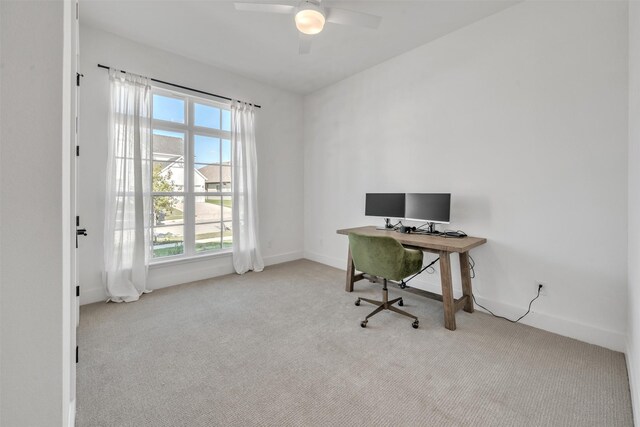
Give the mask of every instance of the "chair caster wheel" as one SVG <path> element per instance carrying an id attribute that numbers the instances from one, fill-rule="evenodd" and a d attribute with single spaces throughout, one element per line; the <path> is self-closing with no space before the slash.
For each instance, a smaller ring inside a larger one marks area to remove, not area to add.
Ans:
<path id="1" fill-rule="evenodd" d="M 360 301 L 362 301 L 358 298 L 355 302 L 356 307 L 357 306 L 360 306 Z"/>
<path id="2" fill-rule="evenodd" d="M 364 320 L 366 321 L 362 321 L 360 325 L 362 328 L 366 328 L 366 326 L 368 322 L 369 321 Z"/>
<path id="3" fill-rule="evenodd" d="M 415 329 L 417 329 L 419 325 L 419 324 L 418 320 L 416 320 L 412 323 L 412 327 Z"/>
<path id="4" fill-rule="evenodd" d="M 403 305 L 403 300 L 401 299 L 400 301 L 399 299 L 398 306 L 403 306 L 404 304 Z"/>

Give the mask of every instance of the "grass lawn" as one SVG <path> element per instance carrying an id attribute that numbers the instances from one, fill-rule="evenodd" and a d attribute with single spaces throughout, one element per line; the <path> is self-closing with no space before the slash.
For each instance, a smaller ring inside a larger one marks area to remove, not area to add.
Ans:
<path id="1" fill-rule="evenodd" d="M 221 249 L 221 245 L 219 241 L 215 242 L 197 243 L 196 244 L 196 250 L 197 252 L 201 252 L 216 249 Z M 223 242 L 222 244 L 222 248 L 230 248 L 232 247 L 232 243 L 230 242 Z"/>
<path id="2" fill-rule="evenodd" d="M 224 205 L 225 207 L 232 208 L 232 200 L 230 199 L 224 199 L 221 203 L 221 200 L 219 199 L 207 199 L 206 202 L 211 204 L 220 205 Z"/>
<path id="3" fill-rule="evenodd" d="M 177 236 L 169 235 L 155 239 L 154 245 L 162 246 L 164 247 L 154 247 L 153 252 L 154 258 L 184 254 L 184 245 L 182 236 Z M 232 242 L 216 240 L 217 241 L 205 242 L 196 242 L 195 248 L 197 252 L 202 252 L 217 249 L 232 247 Z M 232 236 L 233 234 L 232 230 L 227 230 L 222 233 L 220 232 L 201 233 L 196 235 L 196 240 L 215 239 L 213 238 L 219 239 L 221 235 L 225 237 Z M 174 213 L 177 211 L 175 208 Z"/>
<path id="4" fill-rule="evenodd" d="M 212 232 L 208 233 L 201 233 L 196 235 L 196 240 L 200 240 L 207 239 L 216 238 L 220 237 L 221 233 L 219 232 Z M 223 235 L 226 237 L 227 236 L 232 236 L 233 234 L 232 230 L 226 230 Z"/>
<path id="5" fill-rule="evenodd" d="M 156 237 L 153 250 L 153 258 L 159 258 L 174 255 L 180 255 L 184 253 L 184 241 L 182 236 L 175 236 L 170 233 L 166 235 Z M 220 237 L 228 237 L 233 236 L 233 230 L 225 230 L 224 232 L 216 231 L 209 233 L 201 233 L 196 235 L 196 252 L 203 252 L 215 249 L 225 249 L 233 247 L 233 243 L 229 241 L 220 242 Z M 182 218 L 182 213 L 179 209 L 174 209 L 172 215 L 167 215 L 166 219 L 173 219 Z M 206 242 L 201 240 L 214 239 L 217 240 Z M 218 202 L 213 204 L 221 205 Z"/>
<path id="6" fill-rule="evenodd" d="M 228 241 L 223 241 L 222 243 L 218 240 L 210 242 L 196 242 L 196 251 L 201 252 L 215 249 L 228 248 L 232 247 L 232 242 Z M 221 234 L 220 232 L 212 232 L 210 233 L 202 233 L 196 235 L 196 240 L 201 240 L 208 239 L 219 238 Z M 233 235 L 232 230 L 228 230 L 223 233 L 225 237 Z"/>
<path id="7" fill-rule="evenodd" d="M 182 242 L 175 242 L 175 245 L 170 247 L 154 248 L 153 253 L 153 257 L 161 257 L 174 255 L 178 255 L 183 254 L 184 250 Z"/>
<path id="8" fill-rule="evenodd" d="M 183 213 L 181 210 L 174 208 L 173 207 L 172 211 L 167 213 L 165 217 L 165 220 L 172 220 L 183 219 Z"/>

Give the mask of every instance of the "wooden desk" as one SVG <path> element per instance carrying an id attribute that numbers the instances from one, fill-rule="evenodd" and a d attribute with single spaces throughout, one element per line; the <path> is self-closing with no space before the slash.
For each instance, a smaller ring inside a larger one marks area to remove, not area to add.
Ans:
<path id="1" fill-rule="evenodd" d="M 439 254 L 442 295 L 427 293 L 428 297 L 442 301 L 444 308 L 444 320 L 445 328 L 452 330 L 456 329 L 455 315 L 456 311 L 463 307 L 466 312 L 472 313 L 474 309 L 472 295 L 472 288 L 468 251 L 487 242 L 486 239 L 477 237 L 451 238 L 430 235 L 412 234 L 407 234 L 389 230 L 378 230 L 373 226 L 361 227 L 337 230 L 338 234 L 347 235 L 352 232 L 369 236 L 385 236 L 392 237 L 403 245 L 424 251 Z M 450 256 L 453 253 L 458 253 L 460 262 L 463 296 L 456 300 L 453 296 Z M 347 263 L 346 292 L 352 292 L 355 282 L 364 279 L 363 273 L 355 274 L 355 268 L 349 248 Z"/>

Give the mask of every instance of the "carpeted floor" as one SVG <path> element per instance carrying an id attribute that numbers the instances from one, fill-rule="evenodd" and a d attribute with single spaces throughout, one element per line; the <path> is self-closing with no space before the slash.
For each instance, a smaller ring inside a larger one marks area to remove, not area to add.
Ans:
<path id="1" fill-rule="evenodd" d="M 226 276 L 156 291 L 131 304 L 94 304 L 82 307 L 78 340 L 81 352 L 77 375 L 77 426 L 536 426 L 629 426 L 633 424 L 625 361 L 623 354 L 518 324 L 511 324 L 478 312 L 457 314 L 458 329 L 453 333 L 442 327 L 442 309 L 440 303 L 392 289 L 389 297 L 403 294 L 406 310 L 420 317 L 420 329 L 414 330 L 409 319 L 386 311 L 372 318 L 365 330 L 359 324 L 373 306 L 352 304 L 357 296 L 380 297 L 380 286 L 359 281 L 353 294 L 344 293 L 344 272 L 305 260 L 269 267 L 263 273 Z"/>

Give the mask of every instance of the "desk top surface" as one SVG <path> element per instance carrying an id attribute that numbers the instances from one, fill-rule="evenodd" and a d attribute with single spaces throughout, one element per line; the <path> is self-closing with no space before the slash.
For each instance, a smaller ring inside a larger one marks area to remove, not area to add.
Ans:
<path id="1" fill-rule="evenodd" d="M 364 235 L 373 236 L 387 236 L 395 239 L 404 245 L 430 250 L 452 252 L 466 252 L 473 248 L 484 244 L 487 240 L 483 238 L 469 236 L 462 238 L 445 237 L 432 235 L 400 233 L 392 230 L 379 230 L 374 226 L 360 227 L 336 230 L 338 234 L 347 235 L 352 232 Z"/>

